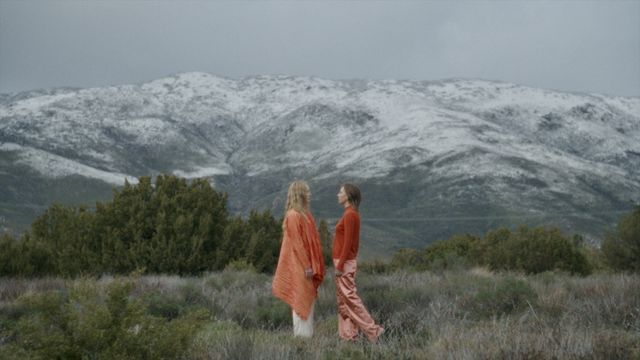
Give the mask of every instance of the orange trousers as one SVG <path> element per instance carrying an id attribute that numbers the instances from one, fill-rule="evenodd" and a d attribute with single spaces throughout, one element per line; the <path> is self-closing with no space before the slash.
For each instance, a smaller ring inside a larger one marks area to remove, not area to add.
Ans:
<path id="1" fill-rule="evenodd" d="M 342 276 L 335 276 L 336 289 L 338 312 L 338 331 L 340 338 L 347 340 L 353 340 L 357 339 L 359 331 L 362 331 L 369 340 L 375 342 L 380 334 L 384 331 L 383 327 L 376 324 L 364 305 L 357 293 L 355 282 L 355 275 L 357 267 L 356 260 L 346 260 L 344 264 L 344 270 Z M 334 258 L 334 267 L 339 260 Z"/>

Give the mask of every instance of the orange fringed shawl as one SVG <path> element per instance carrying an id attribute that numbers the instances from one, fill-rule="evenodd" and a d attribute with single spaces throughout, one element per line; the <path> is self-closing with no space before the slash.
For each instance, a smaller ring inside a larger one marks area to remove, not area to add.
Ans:
<path id="1" fill-rule="evenodd" d="M 275 296 L 286 303 L 303 319 L 307 320 L 313 302 L 317 295 L 317 289 L 323 280 L 325 271 L 321 245 L 314 218 L 310 213 L 304 215 L 294 210 L 290 210 L 286 213 L 283 225 L 283 236 L 278 263 L 272 285 L 272 291 Z M 313 270 L 313 279 L 306 279 L 304 271 L 307 267 Z"/>

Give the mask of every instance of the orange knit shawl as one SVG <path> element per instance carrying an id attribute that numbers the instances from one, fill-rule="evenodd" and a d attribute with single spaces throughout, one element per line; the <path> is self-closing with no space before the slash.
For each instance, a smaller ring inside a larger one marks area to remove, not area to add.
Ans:
<path id="1" fill-rule="evenodd" d="M 289 305 L 301 318 L 306 320 L 310 312 L 312 304 L 317 296 L 317 290 L 324 277 L 324 264 L 319 236 L 313 217 L 310 213 L 304 215 L 294 210 L 290 210 L 286 213 L 283 225 L 283 236 L 278 263 L 272 285 L 272 291 L 275 296 Z M 310 267 L 313 271 L 313 279 L 305 278 L 304 270 Z"/>

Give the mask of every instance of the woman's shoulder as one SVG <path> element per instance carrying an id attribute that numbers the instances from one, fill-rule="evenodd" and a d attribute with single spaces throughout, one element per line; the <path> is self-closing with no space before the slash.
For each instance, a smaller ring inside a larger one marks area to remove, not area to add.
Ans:
<path id="1" fill-rule="evenodd" d="M 294 220 L 300 221 L 300 220 L 304 219 L 304 215 L 298 211 L 294 209 L 289 209 L 285 214 L 285 219 Z"/>
<path id="2" fill-rule="evenodd" d="M 346 209 L 345 210 L 343 217 L 344 219 L 355 220 L 359 220 L 360 218 L 359 212 L 354 209 L 350 207 Z"/>
<path id="3" fill-rule="evenodd" d="M 350 206 L 346 207 L 344 213 L 346 214 L 344 215 L 349 214 L 359 216 L 359 211 L 356 209 Z"/>
<path id="4" fill-rule="evenodd" d="M 312 213 L 310 212 L 312 211 L 305 211 L 305 216 L 310 219 L 313 220 L 314 220 L 314 217 Z"/>

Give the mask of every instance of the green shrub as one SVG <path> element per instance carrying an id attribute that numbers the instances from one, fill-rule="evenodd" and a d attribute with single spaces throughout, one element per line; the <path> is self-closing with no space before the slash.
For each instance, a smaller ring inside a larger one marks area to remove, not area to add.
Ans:
<path id="1" fill-rule="evenodd" d="M 178 359 L 188 346 L 192 337 L 209 317 L 208 312 L 200 310 L 188 312 L 170 321 L 148 314 L 146 305 L 142 300 L 129 298 L 133 286 L 131 282 L 118 280 L 109 285 L 105 297 L 97 287 L 86 282 L 82 282 L 68 291 L 52 291 L 36 294 L 29 294 L 18 299 L 17 303 L 26 309 L 13 328 L 14 341 L 10 344 L 12 348 L 30 358 L 51 358 L 70 359 L 93 358 L 97 359 L 130 358 L 155 358 Z"/>
<path id="2" fill-rule="evenodd" d="M 512 270 L 533 273 L 554 270 L 565 271 L 576 274 L 585 275 L 591 273 L 592 269 L 586 255 L 591 255 L 580 242 L 581 237 L 577 236 L 570 238 L 564 235 L 559 229 L 531 228 L 520 226 L 514 233 L 505 227 L 490 231 L 481 239 L 472 235 L 455 235 L 446 240 L 438 241 L 427 246 L 424 250 L 402 249 L 395 253 L 391 261 L 391 267 L 397 269 L 430 270 L 434 271 L 453 270 L 464 270 L 476 265 L 487 266 L 493 270 Z"/>
<path id="3" fill-rule="evenodd" d="M 273 297 L 268 297 L 266 298 L 259 298 L 256 311 L 257 321 L 256 325 L 261 328 L 274 329 L 291 326 L 292 322 L 292 312 L 290 307 L 280 300 Z"/>
<path id="4" fill-rule="evenodd" d="M 558 229 L 554 228 L 548 229 L 540 227 L 532 228 L 521 226 L 514 232 L 504 229 L 490 232 L 486 235 L 482 245 L 484 253 L 480 256 L 492 270 L 514 270 L 529 273 L 537 273 L 552 270 L 566 271 L 574 274 L 587 275 L 591 272 L 591 267 L 575 242 L 567 237 Z"/>
<path id="5" fill-rule="evenodd" d="M 602 244 L 602 252 L 607 263 L 612 269 L 623 271 L 640 271 L 640 205 L 632 213 L 622 218 L 617 225 L 615 232 L 608 234 Z"/>
<path id="6" fill-rule="evenodd" d="M 471 305 L 474 314 L 483 317 L 516 313 L 528 307 L 529 305 L 534 306 L 537 301 L 537 295 L 533 288 L 526 282 L 512 277 L 507 277 L 495 283 L 493 286 L 484 286 L 478 291 Z"/>
<path id="7" fill-rule="evenodd" d="M 394 253 L 391 262 L 391 268 L 395 269 L 412 270 L 424 269 L 426 266 L 422 257 L 420 250 L 416 249 L 407 248 L 403 248 Z"/>
<path id="8" fill-rule="evenodd" d="M 189 280 L 185 285 L 180 288 L 180 293 L 183 299 L 183 302 L 188 306 L 202 307 L 206 307 L 210 304 L 210 299 L 204 295 L 202 287 L 199 281 Z"/>
<path id="9" fill-rule="evenodd" d="M 390 264 L 381 259 L 373 259 L 375 260 L 363 261 L 358 263 L 358 271 L 369 274 L 385 274 L 390 272 L 392 268 Z"/>
<path id="10" fill-rule="evenodd" d="M 592 270 L 592 273 L 601 273 L 610 271 L 611 267 L 608 263 L 601 249 L 588 245 L 580 245 L 579 250 L 586 260 Z"/>
<path id="11" fill-rule="evenodd" d="M 455 235 L 447 240 L 435 242 L 425 248 L 423 257 L 426 261 L 427 267 L 431 269 L 442 270 L 467 268 L 469 264 L 469 259 L 474 259 L 478 241 L 481 239 L 469 234 L 463 235 Z"/>
<path id="12" fill-rule="evenodd" d="M 256 273 L 256 272 L 244 269 L 239 271 L 228 269 L 225 271 L 208 275 L 204 281 L 204 285 L 212 288 L 217 291 L 228 292 L 229 289 L 239 290 L 243 291 L 253 289 L 263 285 L 266 282 L 270 280 L 270 276 L 266 274 Z"/>
<path id="13" fill-rule="evenodd" d="M 280 247 L 282 221 L 274 218 L 268 210 L 263 212 L 251 211 L 246 220 L 239 217 L 229 218 L 226 207 L 227 195 L 214 190 L 206 179 L 187 180 L 173 176 L 159 175 L 152 185 L 150 177 L 141 177 L 136 185 L 125 184 L 122 189 L 114 190 L 112 202 L 97 203 L 95 211 L 86 208 L 53 204 L 32 223 L 30 230 L 18 241 L 6 235 L 0 238 L 0 275 L 17 275 L 32 276 L 57 275 L 72 277 L 80 275 L 127 274 L 137 269 L 150 273 L 197 274 L 207 271 L 223 269 L 229 262 L 243 259 L 257 271 L 271 273 L 275 267 Z"/>
<path id="14" fill-rule="evenodd" d="M 146 295 L 143 299 L 150 315 L 164 318 L 168 320 L 172 320 L 183 314 L 185 310 L 182 300 L 175 296 L 170 294 L 165 294 L 155 291 Z"/>
<path id="15" fill-rule="evenodd" d="M 207 324 L 195 337 L 191 345 L 185 354 L 184 358 L 188 359 L 225 360 L 244 360 L 253 358 L 254 350 L 254 343 L 245 330 L 234 321 L 217 321 Z"/>
<path id="16" fill-rule="evenodd" d="M 380 315 L 380 322 L 389 317 L 391 313 L 403 306 L 403 304 L 407 299 L 404 298 L 405 293 L 403 289 L 392 288 L 391 284 L 361 281 L 358 285 L 358 293 L 359 295 L 370 312 Z"/>
<path id="17" fill-rule="evenodd" d="M 280 248 L 282 236 L 282 220 L 275 220 L 270 211 L 266 210 L 262 213 L 252 210 L 247 218 L 245 226 L 249 229 L 250 235 L 245 241 L 244 257 L 249 263 L 253 265 L 256 271 L 260 272 L 273 273 L 277 264 Z"/>
<path id="18" fill-rule="evenodd" d="M 538 273 L 532 278 L 539 281 L 543 284 L 546 285 L 550 285 L 558 281 L 557 277 L 557 273 L 553 271 L 546 271 Z"/>
<path id="19" fill-rule="evenodd" d="M 471 267 L 468 258 L 465 256 L 452 251 L 453 252 L 442 253 L 440 257 L 435 258 L 432 262 L 430 262 L 429 270 L 440 272 L 447 270 L 454 271 L 458 271 L 465 270 Z"/>
<path id="20" fill-rule="evenodd" d="M 238 259 L 230 262 L 225 266 L 224 270 L 227 271 L 237 272 L 238 271 L 256 272 L 256 270 L 255 266 L 246 260 L 244 259 Z"/>
<path id="21" fill-rule="evenodd" d="M 0 238 L 0 276 L 7 275 L 18 274 L 20 270 L 20 266 L 17 262 L 20 258 L 19 245 L 15 239 L 8 234 L 3 234 Z"/>
<path id="22" fill-rule="evenodd" d="M 322 247 L 323 256 L 324 260 L 326 266 L 333 266 L 332 245 L 331 233 L 329 232 L 328 225 L 327 221 L 325 219 L 321 219 L 318 225 L 318 229 L 320 240 Z"/>

